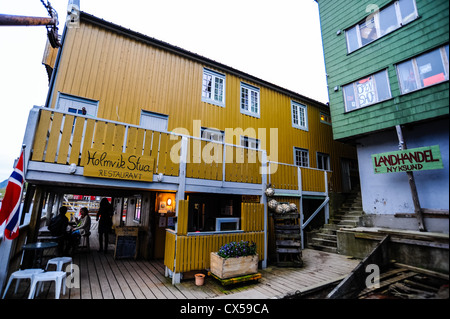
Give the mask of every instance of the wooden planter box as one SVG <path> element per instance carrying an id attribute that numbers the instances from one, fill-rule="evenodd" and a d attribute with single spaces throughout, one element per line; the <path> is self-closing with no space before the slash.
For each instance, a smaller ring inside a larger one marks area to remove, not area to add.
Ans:
<path id="1" fill-rule="evenodd" d="M 211 252 L 210 259 L 210 270 L 213 274 L 222 279 L 237 277 L 246 275 L 251 274 L 257 273 L 259 257 L 258 254 L 250 256 L 229 258 L 223 258 L 219 256 L 216 252 Z"/>

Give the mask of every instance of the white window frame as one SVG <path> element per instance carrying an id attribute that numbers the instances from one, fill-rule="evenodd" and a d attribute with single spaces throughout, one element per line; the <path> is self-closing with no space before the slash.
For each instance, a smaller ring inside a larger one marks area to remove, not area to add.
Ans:
<path id="1" fill-rule="evenodd" d="M 301 167 L 310 167 L 309 162 L 309 150 L 301 148 L 295 147 L 293 149 L 294 165 Z M 300 155 L 301 160 L 300 164 L 297 160 L 297 153 L 301 154 Z M 304 165 L 303 160 L 305 153 L 306 155 L 306 162 L 307 160 L 306 166 Z"/>
<path id="2" fill-rule="evenodd" d="M 97 117 L 99 101 L 97 101 L 81 97 L 58 92 L 55 107 L 58 110 L 78 115 L 83 115 L 93 117 Z M 63 107 L 61 104 L 62 101 L 67 101 L 74 104 L 71 108 L 67 103 Z M 82 114 L 81 111 L 84 106 L 88 112 L 86 114 Z M 69 111 L 70 108 L 76 111 L 76 112 Z"/>
<path id="3" fill-rule="evenodd" d="M 449 45 L 447 44 L 436 49 L 426 52 L 411 59 L 409 59 L 397 64 L 396 67 L 397 76 L 401 94 L 402 95 L 417 91 L 423 89 L 442 83 L 449 80 L 449 57 L 445 49 Z M 416 59 L 420 57 L 425 54 L 430 53 L 436 51 L 440 52 L 441 61 L 443 65 L 444 73 L 444 80 L 439 82 L 434 83 L 429 85 L 423 86 L 420 79 L 419 70 Z M 404 84 L 400 77 L 401 77 L 398 66 L 406 62 L 411 62 L 413 67 L 414 73 L 414 77 L 416 88 L 417 89 L 405 91 Z"/>
<path id="4" fill-rule="evenodd" d="M 246 136 L 242 136 L 241 134 L 240 142 L 241 146 L 252 149 L 260 150 L 261 148 L 261 143 L 260 139 L 253 138 Z"/>
<path id="5" fill-rule="evenodd" d="M 375 73 L 368 75 L 350 83 L 344 85 L 342 91 L 343 91 L 344 103 L 345 111 L 348 112 L 370 106 L 387 100 L 392 98 L 392 94 L 390 86 L 388 70 L 386 69 Z M 373 77 L 373 84 L 375 92 L 376 101 L 371 103 L 367 103 L 362 106 L 361 105 L 358 98 L 359 97 L 358 92 L 357 83 L 362 80 L 369 77 Z M 388 89 L 389 91 L 389 97 L 384 99 L 379 100 L 377 86 L 375 79 L 375 75 L 381 73 L 384 72 Z M 346 92 L 345 89 L 348 85 L 352 85 L 355 101 L 356 106 L 353 108 L 348 108 Z"/>
<path id="6" fill-rule="evenodd" d="M 201 127 L 200 131 L 200 135 L 202 139 L 207 140 L 223 143 L 225 139 L 225 132 L 217 129 L 208 128 L 204 127 Z"/>
<path id="7" fill-rule="evenodd" d="M 319 152 L 316 153 L 316 158 L 317 168 L 322 170 L 329 171 L 330 171 L 330 155 L 325 153 Z M 319 163 L 323 164 L 321 169 Z"/>
<path id="8" fill-rule="evenodd" d="M 240 113 L 259 118 L 260 116 L 260 92 L 259 88 L 250 85 L 245 83 L 241 82 L 240 89 L 239 101 L 240 107 Z M 247 98 L 248 102 L 246 106 L 243 102 L 243 92 L 246 91 Z M 256 106 L 256 111 L 252 110 L 252 106 L 255 104 Z"/>
<path id="9" fill-rule="evenodd" d="M 347 52 L 351 53 L 367 45 L 380 38 L 381 38 L 390 33 L 417 19 L 419 17 L 416 2 L 415 0 L 412 0 L 414 7 L 413 17 L 407 16 L 411 19 L 405 21 L 401 15 L 400 2 L 396 1 L 392 3 L 380 10 L 375 12 L 368 16 L 363 20 L 349 28 L 346 29 L 346 34 Z M 386 33 L 382 35 L 380 33 L 380 12 L 392 5 L 394 6 L 397 19 L 397 26 L 393 29 Z M 360 26 L 371 20 L 373 18 L 376 30 L 377 37 L 371 41 L 363 45 L 361 38 Z M 354 49 L 355 50 L 350 51 L 349 40 L 347 35 L 347 31 L 352 29 L 356 27 L 356 33 L 358 44 L 358 48 Z"/>
<path id="10" fill-rule="evenodd" d="M 211 70 L 205 68 L 203 69 L 202 84 L 202 94 L 201 101 L 224 107 L 225 107 L 225 98 L 226 76 Z M 218 94 L 220 89 L 217 88 L 215 84 L 220 81 L 222 81 L 222 100 L 215 98 Z M 210 77 L 211 83 L 211 92 L 206 91 L 207 85 L 205 82 L 207 77 Z"/>
<path id="11" fill-rule="evenodd" d="M 332 125 L 332 120 L 330 114 L 324 112 L 320 112 L 320 122 L 328 125 Z"/>
<path id="12" fill-rule="evenodd" d="M 307 106 L 303 104 L 293 101 L 291 101 L 291 110 L 292 126 L 299 129 L 303 130 L 308 131 L 308 117 Z M 303 117 L 303 122 L 302 120 Z"/>

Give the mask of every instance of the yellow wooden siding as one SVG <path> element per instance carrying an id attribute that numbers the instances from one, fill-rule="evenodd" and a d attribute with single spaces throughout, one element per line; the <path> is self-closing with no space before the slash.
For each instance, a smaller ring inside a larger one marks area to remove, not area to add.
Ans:
<path id="1" fill-rule="evenodd" d="M 189 201 L 187 200 L 179 200 L 178 202 L 178 206 L 177 211 L 178 209 L 177 218 L 177 234 L 180 235 L 185 235 L 187 234 L 188 224 L 188 215 Z"/>
<path id="2" fill-rule="evenodd" d="M 173 233 L 169 231 L 166 231 L 165 245 L 164 258 L 164 263 L 167 267 L 173 271 L 174 267 L 175 254 L 176 234 Z"/>
<path id="3" fill-rule="evenodd" d="M 308 115 L 308 132 L 291 126 L 291 97 L 274 90 L 192 60 L 177 54 L 157 48 L 148 44 L 90 24 L 81 22 L 81 28 L 68 28 L 52 98 L 51 107 L 55 107 L 57 92 L 69 94 L 99 101 L 98 117 L 106 119 L 139 125 L 141 109 L 168 115 L 168 131 L 178 128 L 186 129 L 192 136 L 200 136 L 199 127 L 193 124 L 193 120 L 201 120 L 201 126 L 223 130 L 230 128 L 253 129 L 257 134 L 259 129 L 265 129 L 265 133 L 257 136 L 267 151 L 269 160 L 293 164 L 293 147 L 309 149 L 311 167 L 316 167 L 316 152 L 322 152 L 330 155 L 331 170 L 338 172 L 332 176 L 332 184 L 339 189 L 341 183 L 340 168 L 340 157 L 356 158 L 356 150 L 352 147 L 333 141 L 331 126 L 320 122 L 320 109 L 299 99 L 294 101 L 307 105 Z M 202 77 L 204 66 L 226 75 L 225 108 L 201 101 Z M 241 81 L 260 88 L 260 119 L 240 113 L 240 85 Z M 278 139 L 273 146 L 270 142 L 270 128 L 278 128 Z M 225 139 L 227 143 L 240 145 L 240 137 L 226 135 Z M 221 171 L 219 167 L 212 168 L 205 173 L 214 175 L 211 179 L 220 178 Z M 195 177 L 197 170 L 195 166 L 188 164 L 187 175 Z M 236 174 L 226 178 L 231 181 L 238 179 Z M 238 170 L 246 169 L 245 165 L 239 165 L 234 168 Z"/>
<path id="4" fill-rule="evenodd" d="M 264 231 L 264 204 L 252 203 L 241 203 L 241 229 L 246 232 L 253 231 Z"/>
<path id="5" fill-rule="evenodd" d="M 165 264 L 168 268 L 173 269 L 176 273 L 194 270 L 208 269 L 210 265 L 210 253 L 220 250 L 220 247 L 232 241 L 252 241 L 256 243 L 257 247 L 257 252 L 260 260 L 264 260 L 264 232 L 246 232 L 242 233 L 222 234 L 205 235 L 179 236 L 176 237 L 175 268 L 170 268 L 173 263 L 168 260 Z M 171 254 L 170 252 L 166 252 L 167 256 Z M 166 245 L 166 251 L 169 249 Z"/>

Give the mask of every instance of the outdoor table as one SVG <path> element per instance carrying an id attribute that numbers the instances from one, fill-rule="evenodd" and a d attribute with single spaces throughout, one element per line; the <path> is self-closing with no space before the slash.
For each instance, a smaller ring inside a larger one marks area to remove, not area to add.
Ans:
<path id="1" fill-rule="evenodd" d="M 24 250 L 32 250 L 34 251 L 33 264 L 32 268 L 42 268 L 41 264 L 43 251 L 46 249 L 54 248 L 58 246 L 58 242 L 38 242 L 34 243 L 31 243 L 23 245 L 22 248 Z"/>

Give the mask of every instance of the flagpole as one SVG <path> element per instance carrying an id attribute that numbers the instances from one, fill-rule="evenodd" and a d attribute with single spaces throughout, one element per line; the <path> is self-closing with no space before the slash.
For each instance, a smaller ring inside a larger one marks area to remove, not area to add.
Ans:
<path id="1" fill-rule="evenodd" d="M 20 203 L 22 203 L 22 200 L 24 190 L 26 181 L 26 179 L 25 179 L 27 167 L 26 154 L 25 149 L 26 151 L 26 144 L 22 144 L 23 160 L 23 176 L 24 180 L 23 185 L 21 192 L 20 199 Z M 19 227 L 23 224 L 25 215 L 23 213 L 24 205 L 22 207 L 22 211 L 19 213 L 21 214 L 20 216 Z M 20 210 L 20 206 L 19 204 L 19 208 Z M 24 204 L 25 204 L 25 202 L 23 203 Z"/>

